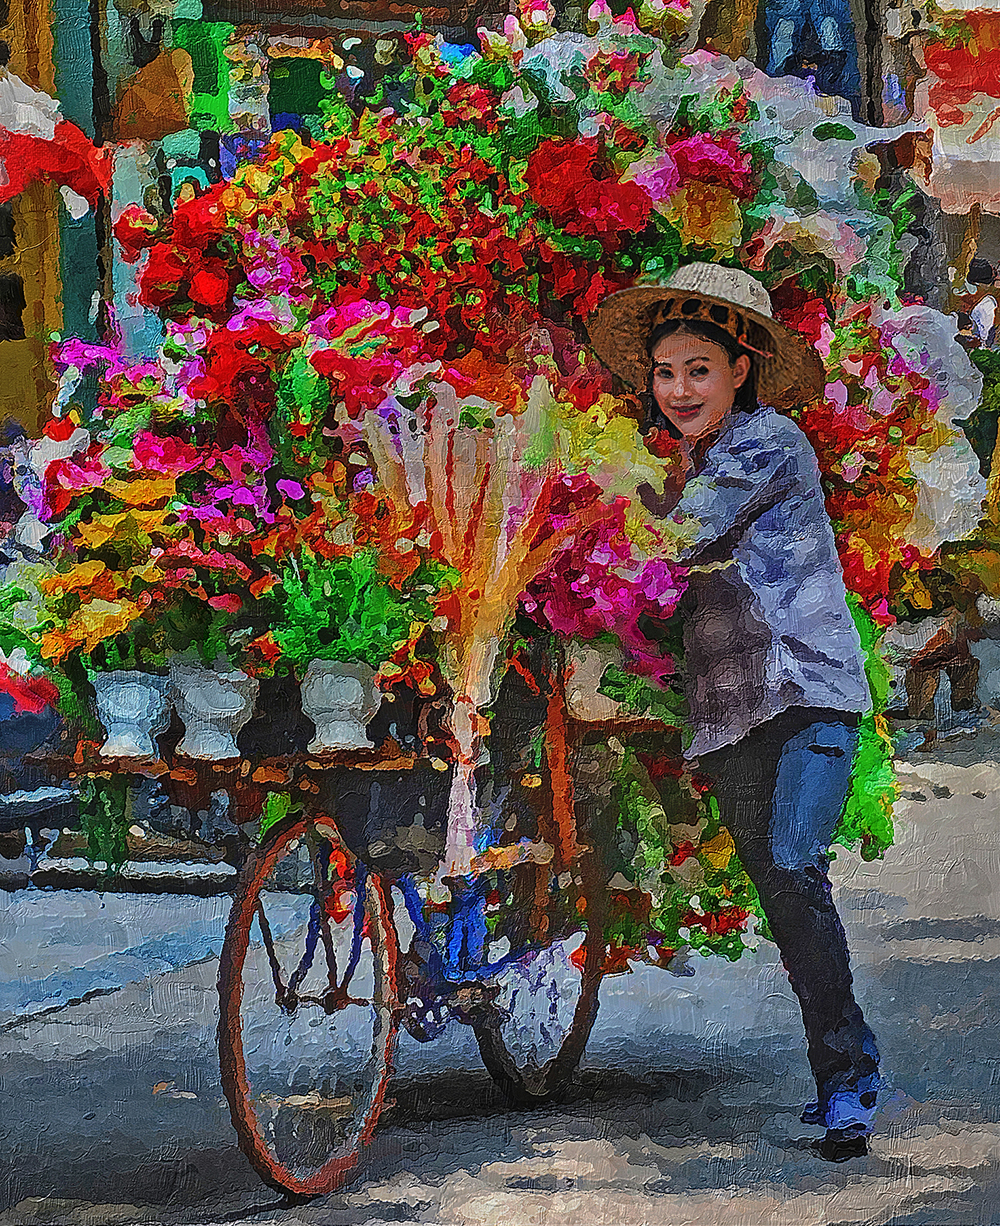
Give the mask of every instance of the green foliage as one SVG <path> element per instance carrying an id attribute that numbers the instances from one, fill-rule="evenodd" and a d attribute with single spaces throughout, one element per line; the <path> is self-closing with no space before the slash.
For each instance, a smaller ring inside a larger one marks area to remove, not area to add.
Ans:
<path id="1" fill-rule="evenodd" d="M 0 649 L 8 656 L 15 650 L 22 649 L 30 660 L 36 661 L 38 657 L 37 645 L 27 630 L 26 622 L 35 620 L 31 615 L 31 601 L 28 592 L 15 583 L 0 584 Z"/>
<path id="2" fill-rule="evenodd" d="M 813 131 L 814 138 L 819 141 L 834 140 L 857 141 L 857 135 L 854 131 L 843 124 L 834 122 L 826 122 L 818 125 Z"/>
<path id="3" fill-rule="evenodd" d="M 897 792 L 893 762 L 893 747 L 880 713 L 885 707 L 889 692 L 889 671 L 879 651 L 879 644 L 884 632 L 865 611 L 858 597 L 849 592 L 848 602 L 861 642 L 865 657 L 865 669 L 873 704 L 873 712 L 863 717 L 859 727 L 859 744 L 854 760 L 849 794 L 832 842 L 849 849 L 859 846 L 862 857 L 867 860 L 881 857 L 893 842 L 892 808 Z"/>
<path id="4" fill-rule="evenodd" d="M 82 827 L 88 839 L 88 856 L 92 862 L 102 862 L 106 865 L 108 877 L 112 876 L 128 857 L 127 834 L 131 821 L 131 800 L 128 777 L 124 775 L 111 775 L 88 780 L 81 794 L 80 812 Z"/>
<path id="5" fill-rule="evenodd" d="M 375 668 L 386 661 L 396 647 L 408 639 L 413 619 L 431 620 L 433 614 L 425 593 L 418 590 L 402 592 L 380 573 L 375 549 L 362 549 L 350 557 L 324 560 L 309 556 L 287 567 L 282 578 L 281 616 L 273 632 L 285 661 L 302 668 L 311 660 L 362 661 Z"/>
<path id="6" fill-rule="evenodd" d="M 263 843 L 268 832 L 288 815 L 293 809 L 292 797 L 288 793 L 278 792 L 269 792 L 263 802 L 260 825 L 259 842 Z"/>
<path id="7" fill-rule="evenodd" d="M 992 458 L 996 446 L 1000 413 L 1000 352 L 983 348 L 976 348 L 969 352 L 970 359 L 983 376 L 983 389 L 979 403 L 967 419 L 955 422 L 963 430 L 980 462 L 980 472 L 983 477 L 990 478 Z"/>
<path id="8" fill-rule="evenodd" d="M 213 609 L 191 596 L 182 595 L 175 604 L 165 604 L 155 622 L 137 621 L 132 623 L 126 631 L 103 640 L 88 654 L 82 653 L 80 658 L 85 667 L 95 670 L 138 669 L 145 671 L 164 671 L 172 654 L 195 649 L 206 664 L 213 664 L 220 658 L 235 664 L 241 657 L 241 646 L 234 632 L 234 619 L 232 615 Z"/>
<path id="9" fill-rule="evenodd" d="M 682 694 L 673 688 L 661 689 L 639 676 L 626 672 L 616 665 L 610 665 L 604 672 L 598 690 L 600 694 L 622 704 L 633 715 L 658 720 L 670 727 L 682 728 L 688 705 Z"/>
<path id="10" fill-rule="evenodd" d="M 860 853 L 865 860 L 881 858 L 894 839 L 892 807 L 897 791 L 892 755 L 892 743 L 878 716 L 868 715 L 862 718 L 859 729 L 859 745 L 854 761 L 849 795 L 833 837 L 833 842 L 850 849 L 860 846 Z"/>

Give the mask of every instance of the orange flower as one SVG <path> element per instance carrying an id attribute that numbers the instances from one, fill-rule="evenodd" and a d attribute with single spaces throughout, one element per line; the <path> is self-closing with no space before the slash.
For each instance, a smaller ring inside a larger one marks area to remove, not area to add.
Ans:
<path id="1" fill-rule="evenodd" d="M 40 580 L 39 586 L 43 594 L 54 596 L 76 592 L 87 592 L 95 596 L 103 596 L 114 597 L 118 590 L 115 578 L 102 561 L 90 561 L 77 564 L 68 571 L 49 575 Z"/>

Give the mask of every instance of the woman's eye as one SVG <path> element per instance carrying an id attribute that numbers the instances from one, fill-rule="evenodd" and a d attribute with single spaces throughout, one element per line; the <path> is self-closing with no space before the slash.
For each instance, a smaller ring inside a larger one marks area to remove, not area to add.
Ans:
<path id="1" fill-rule="evenodd" d="M 691 370 L 692 377 L 701 378 L 706 376 L 709 372 L 707 366 L 699 366 Z"/>
<path id="2" fill-rule="evenodd" d="M 667 366 L 655 366 L 653 370 L 654 377 L 661 380 L 665 380 L 672 377 L 671 369 Z"/>

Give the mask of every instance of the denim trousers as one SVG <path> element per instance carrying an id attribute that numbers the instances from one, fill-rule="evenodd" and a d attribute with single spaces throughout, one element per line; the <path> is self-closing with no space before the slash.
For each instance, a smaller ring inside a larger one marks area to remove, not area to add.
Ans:
<path id="1" fill-rule="evenodd" d="M 807 1108 L 803 1119 L 858 1136 L 869 1131 L 879 1086 L 877 1046 L 854 997 L 846 937 L 832 898 L 826 853 L 847 796 L 858 739 L 857 716 L 816 708 L 794 708 L 752 730 L 737 743 L 702 756 L 698 765 L 713 781 L 722 821 L 729 829 L 742 862 L 755 886 L 793 990 L 799 1000 L 806 1031 L 809 1061 L 817 1084 L 818 1101 Z"/>
<path id="2" fill-rule="evenodd" d="M 764 8 L 768 60 L 767 73 L 771 76 L 778 76 L 789 70 L 785 66 L 799 47 L 807 22 L 811 24 L 821 51 L 827 56 L 839 56 L 842 61 L 836 81 L 822 81 L 817 74 L 817 86 L 823 93 L 834 92 L 848 96 L 855 94 L 859 86 L 858 77 L 856 40 L 849 0 L 766 0 Z"/>

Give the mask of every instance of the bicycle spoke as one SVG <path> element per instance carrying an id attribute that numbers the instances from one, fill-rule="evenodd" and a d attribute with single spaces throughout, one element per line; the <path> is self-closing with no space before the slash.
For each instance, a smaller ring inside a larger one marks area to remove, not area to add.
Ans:
<path id="1" fill-rule="evenodd" d="M 313 857 L 314 881 L 319 904 L 320 933 L 327 959 L 327 974 L 328 992 L 337 993 L 339 987 L 337 961 L 330 921 L 330 915 L 327 903 L 329 892 L 329 868 L 332 848 L 325 842 L 326 860 L 325 872 L 322 863 L 322 846 Z"/>
<path id="2" fill-rule="evenodd" d="M 244 1150 L 267 1181 L 293 1192 L 314 1193 L 331 1189 L 353 1165 L 382 1108 L 395 1042 L 395 985 L 396 945 L 389 894 L 378 880 L 355 882 L 353 903 L 345 915 L 335 891 L 350 888 L 339 856 L 331 855 L 329 841 L 318 839 L 310 818 L 299 818 L 278 830 L 251 859 L 237 889 L 220 970 L 220 1051 L 223 1083 Z M 315 956 L 321 944 L 326 967 Z M 286 988 L 283 968 L 291 969 Z"/>
<path id="3" fill-rule="evenodd" d="M 286 989 L 281 977 L 281 968 L 276 955 L 273 937 L 262 903 L 258 901 L 256 909 L 256 914 L 271 971 L 276 993 L 276 1000 L 280 1005 L 286 996 Z"/>

